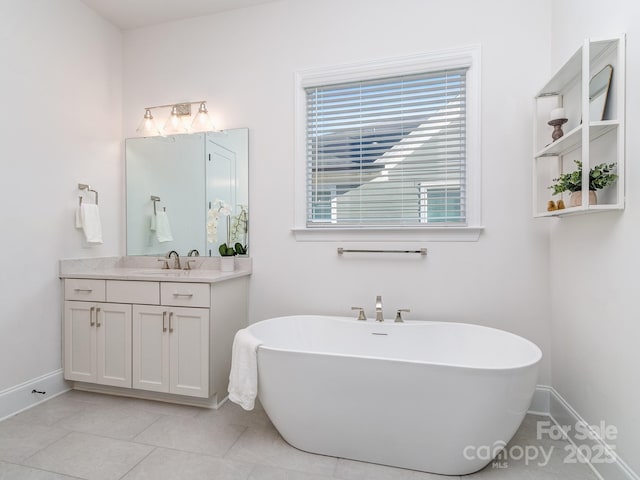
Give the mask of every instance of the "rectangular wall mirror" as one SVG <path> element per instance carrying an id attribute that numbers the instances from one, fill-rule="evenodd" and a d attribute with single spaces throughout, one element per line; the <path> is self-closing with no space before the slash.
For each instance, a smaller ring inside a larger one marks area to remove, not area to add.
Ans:
<path id="1" fill-rule="evenodd" d="M 199 255 L 218 255 L 218 246 L 230 240 L 232 246 L 237 242 L 247 247 L 248 241 L 248 128 L 238 128 L 225 131 L 126 139 L 126 225 L 127 255 L 163 255 L 172 250 L 176 251 L 182 256 L 196 250 Z"/>

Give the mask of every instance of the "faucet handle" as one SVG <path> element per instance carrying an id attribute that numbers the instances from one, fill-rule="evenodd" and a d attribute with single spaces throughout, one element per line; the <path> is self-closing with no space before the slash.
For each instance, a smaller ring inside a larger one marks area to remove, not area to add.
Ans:
<path id="1" fill-rule="evenodd" d="M 158 258 L 157 261 L 161 261 L 164 262 L 163 266 L 160 268 L 165 269 L 169 269 L 168 260 L 165 258 Z"/>
<path id="2" fill-rule="evenodd" d="M 396 316 L 394 321 L 398 323 L 403 323 L 404 321 L 402 318 L 402 312 L 410 313 L 410 309 L 398 309 L 396 313 Z"/>
<path id="3" fill-rule="evenodd" d="M 195 263 L 197 261 L 195 260 L 186 260 L 186 264 L 184 268 L 184 270 L 192 270 L 191 263 Z"/>
<path id="4" fill-rule="evenodd" d="M 351 310 L 359 310 L 358 316 L 357 320 L 365 321 L 367 320 L 364 309 L 363 307 L 351 307 Z"/>

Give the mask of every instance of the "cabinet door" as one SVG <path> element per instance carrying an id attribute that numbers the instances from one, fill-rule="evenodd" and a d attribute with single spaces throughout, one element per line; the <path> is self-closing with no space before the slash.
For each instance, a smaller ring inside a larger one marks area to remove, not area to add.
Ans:
<path id="1" fill-rule="evenodd" d="M 175 307 L 170 309 L 170 370 L 170 393 L 200 397 L 209 397 L 209 309 L 199 308 L 189 308 Z"/>
<path id="2" fill-rule="evenodd" d="M 105 303 L 97 304 L 95 317 L 96 329 L 97 359 L 97 383 L 107 385 L 131 388 L 132 384 L 132 346 L 131 342 L 132 332 L 132 305 Z"/>
<path id="3" fill-rule="evenodd" d="M 96 356 L 95 314 L 96 304 L 91 302 L 71 301 L 65 301 L 64 324 L 64 379 L 86 382 L 95 382 L 97 377 Z"/>
<path id="4" fill-rule="evenodd" d="M 167 307 L 157 306 L 133 305 L 133 339 L 133 355 L 132 359 L 133 369 L 133 388 L 161 392 L 169 392 L 169 344 L 168 311 Z"/>

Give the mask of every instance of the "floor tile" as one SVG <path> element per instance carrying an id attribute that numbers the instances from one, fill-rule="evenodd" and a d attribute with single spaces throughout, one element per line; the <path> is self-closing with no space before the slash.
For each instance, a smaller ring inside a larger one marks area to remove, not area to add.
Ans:
<path id="1" fill-rule="evenodd" d="M 272 424 L 265 412 L 260 408 L 255 408 L 248 412 L 238 405 L 228 401 L 223 406 L 218 409 L 209 409 L 199 412 L 197 418 L 213 418 L 218 419 L 226 423 L 240 425 L 250 427 L 273 428 Z"/>
<path id="2" fill-rule="evenodd" d="M 140 399 L 129 399 L 126 403 L 127 408 L 143 411 L 155 414 L 176 416 L 183 417 L 195 417 L 199 414 L 211 410 L 207 408 L 199 407 L 156 401 Z"/>
<path id="3" fill-rule="evenodd" d="M 197 453 L 201 453 L 214 456 L 224 456 L 244 431 L 246 427 L 235 425 L 230 425 L 213 419 L 185 418 L 167 416 L 160 419 L 136 437 L 134 441 L 146 444 Z"/>
<path id="4" fill-rule="evenodd" d="M 336 465 L 337 459 L 333 457 L 311 454 L 297 449 L 287 444 L 275 430 L 271 429 L 249 427 L 230 450 L 226 457 L 249 463 L 257 463 L 275 467 L 323 475 L 332 475 Z"/>
<path id="5" fill-rule="evenodd" d="M 229 401 L 218 410 L 206 409 L 78 391 L 70 391 L 0 423 L 0 478 L 10 480 L 121 479 L 156 479 L 287 480 L 517 480 L 597 480 L 589 465 L 570 462 L 569 443 L 563 439 L 551 438 L 547 432 L 552 425 L 547 417 L 527 415 L 520 428 L 499 458 L 480 472 L 462 477 L 448 477 L 307 453 L 288 445 L 277 432 L 258 403 L 253 411 L 245 411 Z M 538 456 L 528 461 L 513 456 L 528 448 Z"/>
<path id="6" fill-rule="evenodd" d="M 125 404 L 116 405 L 112 404 L 105 405 L 93 404 L 88 408 L 75 415 L 66 417 L 55 425 L 68 430 L 127 440 L 132 439 L 161 417 L 160 415 L 133 408 Z"/>
<path id="7" fill-rule="evenodd" d="M 44 449 L 27 459 L 23 464 L 41 469 L 91 480 L 114 480 L 119 479 L 152 451 L 153 447 L 137 444 L 130 442 L 80 433 L 72 432 L 67 436 Z"/>
<path id="8" fill-rule="evenodd" d="M 90 407 L 87 403 L 78 401 L 68 398 L 64 394 L 59 396 L 31 408 L 11 418 L 17 421 L 42 425 L 51 426 L 63 419 L 81 412 Z"/>
<path id="9" fill-rule="evenodd" d="M 28 423 L 16 420 L 15 417 L 0 422 L 0 460 L 19 463 L 26 458 L 68 434 L 68 431 L 60 428 Z"/>
<path id="10" fill-rule="evenodd" d="M 71 390 L 60 397 L 62 397 L 91 404 L 108 405 L 123 405 L 130 401 L 132 398 L 122 396 L 99 393 L 90 392 L 79 390 Z"/>
<path id="11" fill-rule="evenodd" d="M 526 415 L 519 429 L 509 443 L 511 445 L 522 445 L 526 444 L 543 445 L 554 445 L 561 447 L 567 444 L 566 440 L 560 438 L 560 432 L 552 421 L 547 417 L 536 415 Z M 550 429 L 554 431 L 550 435 Z"/>
<path id="12" fill-rule="evenodd" d="M 570 463 L 569 452 L 564 449 L 570 444 L 566 442 L 549 441 L 545 443 L 534 437 L 529 440 L 524 440 L 517 443 L 510 443 L 497 458 L 481 471 L 462 478 L 470 480 L 521 480 L 596 480 L 596 476 L 588 465 L 580 463 Z M 523 456 L 523 452 L 529 452 L 528 454 Z"/>
<path id="13" fill-rule="evenodd" d="M 5 480 L 73 480 L 77 478 L 45 471 L 8 463 L 0 462 L 0 479 Z"/>
<path id="14" fill-rule="evenodd" d="M 203 480 L 207 479 L 216 480 L 246 480 L 254 466 L 246 463 L 181 451 L 158 448 L 147 457 L 125 476 L 122 480 Z"/>
<path id="15" fill-rule="evenodd" d="M 303 472 L 290 470 L 258 464 L 251 473 L 249 480 L 331 480 L 334 478 L 323 475 L 319 475 Z"/>
<path id="16" fill-rule="evenodd" d="M 461 477 L 455 476 L 445 476 L 399 468 L 356 461 L 345 459 L 339 459 L 337 465 L 334 477 L 341 480 L 444 480 L 457 480 Z"/>

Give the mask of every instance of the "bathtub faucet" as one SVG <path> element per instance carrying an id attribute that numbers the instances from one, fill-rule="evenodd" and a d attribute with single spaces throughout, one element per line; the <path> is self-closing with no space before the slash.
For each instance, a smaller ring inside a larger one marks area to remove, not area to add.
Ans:
<path id="1" fill-rule="evenodd" d="M 383 311 L 382 301 L 382 297 L 383 296 L 379 295 L 376 298 L 376 321 L 381 322 L 385 321 L 384 320 Z"/>

